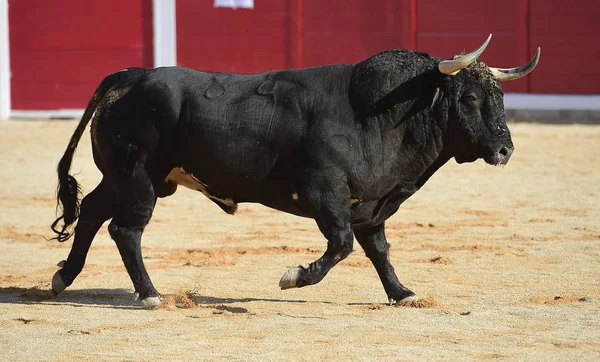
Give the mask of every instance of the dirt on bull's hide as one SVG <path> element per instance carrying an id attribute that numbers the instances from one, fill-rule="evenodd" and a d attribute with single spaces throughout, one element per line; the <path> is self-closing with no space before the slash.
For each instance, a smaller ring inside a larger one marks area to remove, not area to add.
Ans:
<path id="1" fill-rule="evenodd" d="M 59 261 L 67 258 L 72 242 L 45 241 L 55 211 L 56 165 L 76 124 L 70 121 L 0 122 L 0 360 L 394 360 L 503 359 L 516 360 L 600 360 L 600 287 L 597 280 L 600 261 L 600 176 L 598 149 L 600 133 L 599 126 L 551 126 L 531 124 L 510 124 L 516 150 L 506 168 L 495 168 L 480 162 L 461 165 L 449 162 L 387 222 L 386 234 L 391 248 L 391 258 L 401 282 L 422 297 L 410 306 L 390 306 L 374 267 L 356 242 L 352 253 L 315 286 L 281 291 L 277 283 L 287 269 L 318 259 L 327 246 L 314 221 L 243 203 L 235 217 L 226 214 L 200 194 L 181 187 L 173 197 L 160 199 L 143 239 L 144 261 L 156 287 L 164 295 L 160 308 L 152 311 L 140 309 L 117 249 L 103 226 L 95 239 L 80 277 L 57 298 L 50 293 L 50 280 Z M 83 138 L 71 171 L 88 193 L 101 178 L 91 159 L 89 139 Z"/>

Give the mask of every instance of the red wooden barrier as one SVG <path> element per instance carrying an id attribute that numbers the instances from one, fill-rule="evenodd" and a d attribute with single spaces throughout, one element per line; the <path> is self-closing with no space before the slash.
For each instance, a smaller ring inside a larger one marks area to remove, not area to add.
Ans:
<path id="1" fill-rule="evenodd" d="M 462 51 L 468 52 L 479 46 L 489 34 L 493 34 L 492 41 L 481 57 L 488 65 L 498 67 L 507 68 L 525 64 L 534 53 L 528 49 L 527 23 L 527 1 L 521 0 L 465 0 L 457 2 L 449 2 L 445 0 L 420 0 L 417 6 L 417 49 L 438 56 L 448 58 Z M 519 92 L 528 92 L 528 82 L 525 78 L 503 84 L 504 91 Z"/>
<path id="2" fill-rule="evenodd" d="M 600 69 L 597 64 L 600 57 L 600 2 L 584 0 L 556 1 L 531 0 L 530 27 L 530 43 L 533 47 L 542 46 L 542 56 L 538 67 L 531 75 L 531 92 L 538 93 L 600 94 Z"/>
<path id="3" fill-rule="evenodd" d="M 177 43 L 178 61 L 180 65 L 201 69 L 249 73 L 277 69 L 359 61 L 381 50 L 392 48 L 413 47 L 414 43 L 411 33 L 414 20 L 411 8 L 415 6 L 416 0 L 381 0 L 375 3 L 371 0 L 339 1 L 299 0 L 256 0 L 254 9 L 215 8 L 210 1 L 200 2 L 193 0 L 177 0 Z"/>
<path id="4" fill-rule="evenodd" d="M 511 67 L 523 64 L 533 56 L 537 47 L 542 46 L 542 59 L 536 71 L 524 79 L 504 84 L 505 90 L 511 92 L 600 94 L 600 72 L 595 61 L 600 55 L 600 3 L 592 0 L 552 1 L 542 0 L 465 0 L 450 2 L 443 0 L 255 0 L 255 9 L 214 8 L 212 0 L 177 0 L 177 57 L 180 65 L 206 70 L 251 73 L 269 70 L 359 61 L 383 49 L 396 48 L 415 49 L 446 58 L 460 52 L 475 49 L 490 32 L 495 36 L 482 58 L 491 66 Z M 107 73 L 131 66 L 152 67 L 152 0 L 63 0 L 56 2 L 41 0 L 9 0 L 12 109 L 27 110 L 70 108 L 84 108 L 94 88 Z"/>
<path id="5" fill-rule="evenodd" d="M 178 14 L 178 52 L 182 65 L 205 69 L 247 72 L 255 72 L 273 69 L 359 61 L 383 49 L 403 47 L 427 52 L 435 56 L 450 57 L 460 51 L 470 51 L 480 44 L 490 32 L 494 34 L 493 40 L 482 57 L 489 65 L 499 67 L 512 67 L 524 64 L 534 55 L 537 47 L 541 46 L 543 50 L 539 67 L 531 76 L 503 84 L 506 92 L 560 93 L 583 94 L 600 93 L 600 72 L 593 61 L 600 53 L 600 3 L 592 0 L 556 1 L 538 0 L 466 0 L 450 2 L 443 0 L 364 0 L 342 1 L 304 0 L 255 0 L 255 10 L 214 9 L 210 3 L 191 0 L 177 0 Z"/>
<path id="6" fill-rule="evenodd" d="M 296 48 L 297 38 L 295 21 L 296 17 L 296 1 L 267 0 L 255 1 L 255 9 L 214 8 L 212 1 L 176 0 L 177 36 L 177 49 L 178 63 L 183 66 L 206 70 L 248 73 L 292 67 L 296 66 Z"/>
<path id="7" fill-rule="evenodd" d="M 482 42 L 489 33 L 494 33 L 494 40 L 482 58 L 491 65 L 499 67 L 511 67 L 524 64 L 535 52 L 529 48 L 528 33 L 528 0 L 495 0 L 487 1 L 465 0 L 449 6 L 445 0 L 364 0 L 342 1 L 300 0 L 256 0 L 254 9 L 240 9 L 214 8 L 211 3 L 192 0 L 177 0 L 177 14 L 178 57 L 181 65 L 202 69 L 250 73 L 283 68 L 357 62 L 383 49 L 398 48 L 418 49 L 440 57 L 450 57 L 459 52 L 472 50 Z M 505 84 L 506 91 L 528 92 L 528 78 Z"/>
<path id="8" fill-rule="evenodd" d="M 44 110 L 64 108 L 80 109 L 85 107 L 95 88 L 105 75 L 129 66 L 152 67 L 152 20 L 150 0 L 85 0 L 63 0 L 59 2 L 40 0 L 11 0 L 9 4 L 9 24 L 12 108 L 19 110 Z"/>

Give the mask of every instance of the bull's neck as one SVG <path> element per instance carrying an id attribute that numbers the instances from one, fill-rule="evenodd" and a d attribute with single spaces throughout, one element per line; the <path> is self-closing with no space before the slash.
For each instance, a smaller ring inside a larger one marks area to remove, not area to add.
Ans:
<path id="1" fill-rule="evenodd" d="M 364 147 L 372 156 L 382 173 L 374 176 L 373 179 L 388 179 L 387 186 L 394 182 L 411 184 L 420 187 L 440 167 L 451 158 L 444 144 L 444 135 L 447 125 L 447 117 L 444 112 L 446 100 L 432 106 L 440 76 L 436 66 L 437 60 L 412 52 L 384 52 L 358 65 L 352 80 L 350 96 L 358 120 L 363 128 L 365 135 Z M 390 71 L 389 64 L 395 62 L 399 71 Z M 404 68 L 404 64 L 411 64 L 411 68 Z M 403 58 L 411 61 L 401 62 Z"/>
<path id="2" fill-rule="evenodd" d="M 388 158 L 387 162 L 390 172 L 401 182 L 405 181 L 420 187 L 442 166 L 452 157 L 444 144 L 444 137 L 446 122 L 440 119 L 439 112 L 431 106 L 429 97 L 423 96 L 408 100 L 388 111 L 386 116 L 379 117 L 379 124 L 381 128 L 384 153 Z"/>

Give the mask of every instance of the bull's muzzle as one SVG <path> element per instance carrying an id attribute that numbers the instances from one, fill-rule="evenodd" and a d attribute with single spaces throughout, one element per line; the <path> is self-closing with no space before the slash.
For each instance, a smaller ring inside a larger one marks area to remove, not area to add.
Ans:
<path id="1" fill-rule="evenodd" d="M 494 151 L 491 152 L 488 156 L 484 157 L 484 161 L 489 164 L 494 165 L 506 165 L 508 162 L 515 148 L 511 145 L 512 146 L 503 146 L 498 148 Z"/>

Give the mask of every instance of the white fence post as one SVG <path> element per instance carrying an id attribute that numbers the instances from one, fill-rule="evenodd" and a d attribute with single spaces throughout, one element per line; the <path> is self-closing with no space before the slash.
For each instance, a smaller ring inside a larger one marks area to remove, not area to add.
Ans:
<path id="1" fill-rule="evenodd" d="M 0 120 L 7 119 L 9 118 L 11 109 L 11 98 L 10 94 L 11 84 L 10 59 L 9 36 L 8 0 L 0 0 Z"/>
<path id="2" fill-rule="evenodd" d="M 152 0 L 153 12 L 153 41 L 154 67 L 169 66 L 177 65 L 176 42 L 176 0 Z"/>

